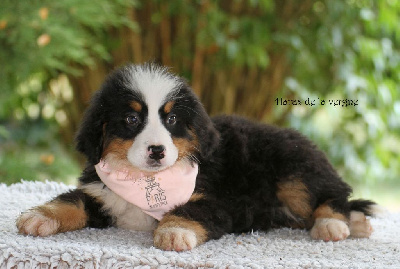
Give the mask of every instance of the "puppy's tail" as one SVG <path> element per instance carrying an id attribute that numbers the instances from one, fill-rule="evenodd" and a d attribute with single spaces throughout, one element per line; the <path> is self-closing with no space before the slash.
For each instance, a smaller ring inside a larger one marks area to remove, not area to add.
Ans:
<path id="1" fill-rule="evenodd" d="M 350 209 L 352 211 L 356 211 L 364 213 L 367 216 L 375 216 L 383 212 L 385 210 L 380 206 L 378 205 L 374 202 L 369 200 L 357 199 L 359 200 L 355 200 L 349 201 Z"/>

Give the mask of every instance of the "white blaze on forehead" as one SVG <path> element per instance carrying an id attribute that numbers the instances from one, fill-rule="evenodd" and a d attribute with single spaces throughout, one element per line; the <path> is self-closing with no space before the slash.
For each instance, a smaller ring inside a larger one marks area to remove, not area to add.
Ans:
<path id="1" fill-rule="evenodd" d="M 169 73 L 167 68 L 152 65 L 151 67 L 147 66 L 138 66 L 134 68 L 130 68 L 129 71 L 131 77 L 129 79 L 132 84 L 130 87 L 141 93 L 148 108 L 157 108 L 157 111 L 163 104 L 165 102 L 168 95 L 176 90 L 180 87 L 181 83 L 178 78 Z"/>
<path id="2" fill-rule="evenodd" d="M 168 73 L 166 68 L 154 66 L 146 66 L 142 67 L 131 68 L 129 81 L 132 83 L 130 87 L 141 94 L 147 106 L 148 112 L 146 125 L 140 134 L 136 136 L 135 141 L 128 152 L 128 159 L 132 164 L 140 169 L 146 169 L 146 162 L 148 158 L 147 150 L 150 145 L 163 145 L 165 148 L 165 156 L 161 161 L 165 168 L 173 165 L 177 159 L 178 155 L 178 151 L 173 142 L 171 135 L 162 122 L 159 114 L 159 110 L 167 100 L 168 95 L 180 88 L 181 84 L 178 78 Z"/>

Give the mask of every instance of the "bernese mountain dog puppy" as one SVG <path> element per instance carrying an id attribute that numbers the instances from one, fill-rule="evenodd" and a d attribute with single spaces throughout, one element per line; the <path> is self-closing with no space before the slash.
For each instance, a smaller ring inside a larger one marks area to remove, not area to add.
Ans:
<path id="1" fill-rule="evenodd" d="M 352 189 L 341 179 L 324 154 L 311 142 L 296 131 L 253 122 L 237 116 L 218 116 L 211 119 L 185 80 L 171 73 L 167 68 L 152 64 L 128 65 L 113 72 L 94 95 L 77 135 L 77 149 L 85 155 L 88 161 L 76 189 L 62 194 L 41 206 L 35 207 L 21 214 L 16 223 L 20 233 L 37 236 L 45 236 L 89 227 L 102 228 L 113 226 L 136 230 L 154 231 L 154 245 L 160 249 L 182 251 L 189 250 L 211 239 L 217 239 L 227 233 L 241 233 L 253 230 L 267 230 L 277 227 L 309 229 L 312 239 L 336 242 L 351 237 L 369 237 L 373 230 L 367 217 L 373 214 L 374 203 L 366 200 L 349 200 Z"/>

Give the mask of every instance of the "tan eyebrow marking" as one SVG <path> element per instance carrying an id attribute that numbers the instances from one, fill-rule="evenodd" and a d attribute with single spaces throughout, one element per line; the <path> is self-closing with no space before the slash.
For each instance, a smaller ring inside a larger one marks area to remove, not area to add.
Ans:
<path id="1" fill-rule="evenodd" d="M 131 108 L 132 108 L 137 112 L 141 112 L 142 110 L 142 106 L 139 102 L 135 101 L 134 101 L 130 103 Z"/>
<path id="2" fill-rule="evenodd" d="M 164 107 L 164 111 L 166 114 L 170 113 L 175 102 L 174 101 L 170 101 L 166 103 Z"/>

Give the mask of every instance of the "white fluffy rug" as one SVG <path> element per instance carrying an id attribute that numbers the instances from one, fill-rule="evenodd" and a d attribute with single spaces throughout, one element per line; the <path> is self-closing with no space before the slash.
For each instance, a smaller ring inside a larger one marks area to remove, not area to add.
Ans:
<path id="1" fill-rule="evenodd" d="M 218 240 L 211 241 L 191 251 L 182 253 L 162 251 L 153 247 L 151 233 L 130 231 L 113 228 L 102 230 L 88 229 L 60 234 L 44 238 L 18 235 L 14 222 L 20 212 L 46 201 L 72 187 L 53 182 L 24 182 L 8 186 L 0 183 L 0 268 L 148 268 L 400 268 L 400 214 L 387 214 L 371 221 L 375 231 L 370 239 L 348 239 L 342 242 L 328 243 L 310 240 L 308 232 L 300 230 L 282 229 L 273 230 L 267 233 L 259 232 L 237 235 L 227 235 Z"/>

